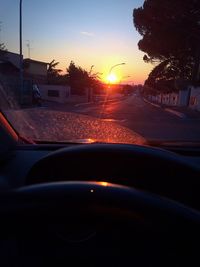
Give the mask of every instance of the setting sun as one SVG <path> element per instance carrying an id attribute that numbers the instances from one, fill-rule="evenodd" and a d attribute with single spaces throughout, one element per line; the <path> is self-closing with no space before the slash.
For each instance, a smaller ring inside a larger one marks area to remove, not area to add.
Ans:
<path id="1" fill-rule="evenodd" d="M 116 75 L 114 74 L 109 74 L 107 78 L 107 81 L 110 83 L 116 83 L 118 79 Z"/>

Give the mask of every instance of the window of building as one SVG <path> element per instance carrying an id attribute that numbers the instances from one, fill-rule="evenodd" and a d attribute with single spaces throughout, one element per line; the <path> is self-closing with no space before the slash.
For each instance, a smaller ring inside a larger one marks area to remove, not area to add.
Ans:
<path id="1" fill-rule="evenodd" d="M 57 90 L 48 90 L 48 96 L 51 97 L 59 97 L 59 91 Z"/>

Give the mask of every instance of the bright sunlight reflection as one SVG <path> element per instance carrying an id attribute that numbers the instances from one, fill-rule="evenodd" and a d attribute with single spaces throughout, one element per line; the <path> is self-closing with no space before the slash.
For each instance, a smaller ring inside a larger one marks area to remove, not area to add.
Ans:
<path id="1" fill-rule="evenodd" d="M 105 187 L 107 187 L 109 185 L 108 182 L 100 182 L 100 186 L 101 185 Z"/>
<path id="2" fill-rule="evenodd" d="M 107 81 L 110 83 L 116 83 L 118 80 L 117 76 L 114 74 L 109 74 L 107 78 Z"/>

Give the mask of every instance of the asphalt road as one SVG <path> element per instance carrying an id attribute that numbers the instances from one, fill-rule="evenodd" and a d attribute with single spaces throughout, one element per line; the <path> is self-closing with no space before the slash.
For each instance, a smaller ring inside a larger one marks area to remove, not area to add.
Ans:
<path id="1" fill-rule="evenodd" d="M 140 144 L 144 143 L 142 137 L 149 141 L 196 141 L 200 140 L 200 115 L 193 117 L 191 116 L 182 118 L 168 112 L 161 108 L 153 106 L 145 102 L 140 95 L 135 94 L 131 96 L 101 103 L 93 103 L 82 105 L 76 105 L 49 103 L 44 103 L 44 107 L 38 107 L 19 110 L 11 110 L 6 112 L 6 115 L 16 130 L 23 136 L 35 141 L 56 141 L 65 142 L 73 140 L 88 139 L 100 142 L 129 143 L 136 143 Z"/>
<path id="2" fill-rule="evenodd" d="M 199 117 L 186 116 L 185 118 L 181 118 L 164 110 L 164 109 L 153 106 L 150 104 L 145 102 L 140 95 L 136 94 L 120 101 L 110 102 L 102 104 L 97 104 L 86 106 L 81 106 L 77 108 L 73 109 L 73 112 L 84 114 L 97 118 L 99 118 L 104 121 L 110 121 L 114 122 L 131 130 L 141 135 L 146 139 L 151 140 L 157 140 L 190 141 L 196 141 L 200 140 L 200 114 Z"/>

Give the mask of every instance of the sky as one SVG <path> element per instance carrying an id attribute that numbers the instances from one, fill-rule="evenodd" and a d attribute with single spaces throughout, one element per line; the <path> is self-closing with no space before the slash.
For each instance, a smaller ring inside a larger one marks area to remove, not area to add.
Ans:
<path id="1" fill-rule="evenodd" d="M 48 63 L 54 59 L 60 63 L 59 67 L 65 73 L 66 69 L 69 65 L 71 60 L 77 65 L 89 71 L 92 65 L 94 66 L 92 71 L 102 73 L 101 77 L 104 82 L 112 66 L 124 62 L 125 65 L 118 66 L 113 69 L 112 73 L 118 77 L 118 82 L 126 82 L 138 84 L 144 82 L 152 68 L 152 65 L 143 62 L 143 52 L 139 51 L 137 43 L 141 38 L 134 27 L 132 14 L 133 9 L 142 6 L 144 0 L 101 0 L 97 1 L 93 0 L 23 0 L 23 50 L 24 58 L 28 58 L 28 49 L 27 44 L 29 39 L 30 45 L 30 54 L 32 59 L 43 61 Z M 1 28 L 0 35 L 0 42 L 4 42 L 9 51 L 19 53 L 19 0 L 0 0 L 0 24 Z"/>

